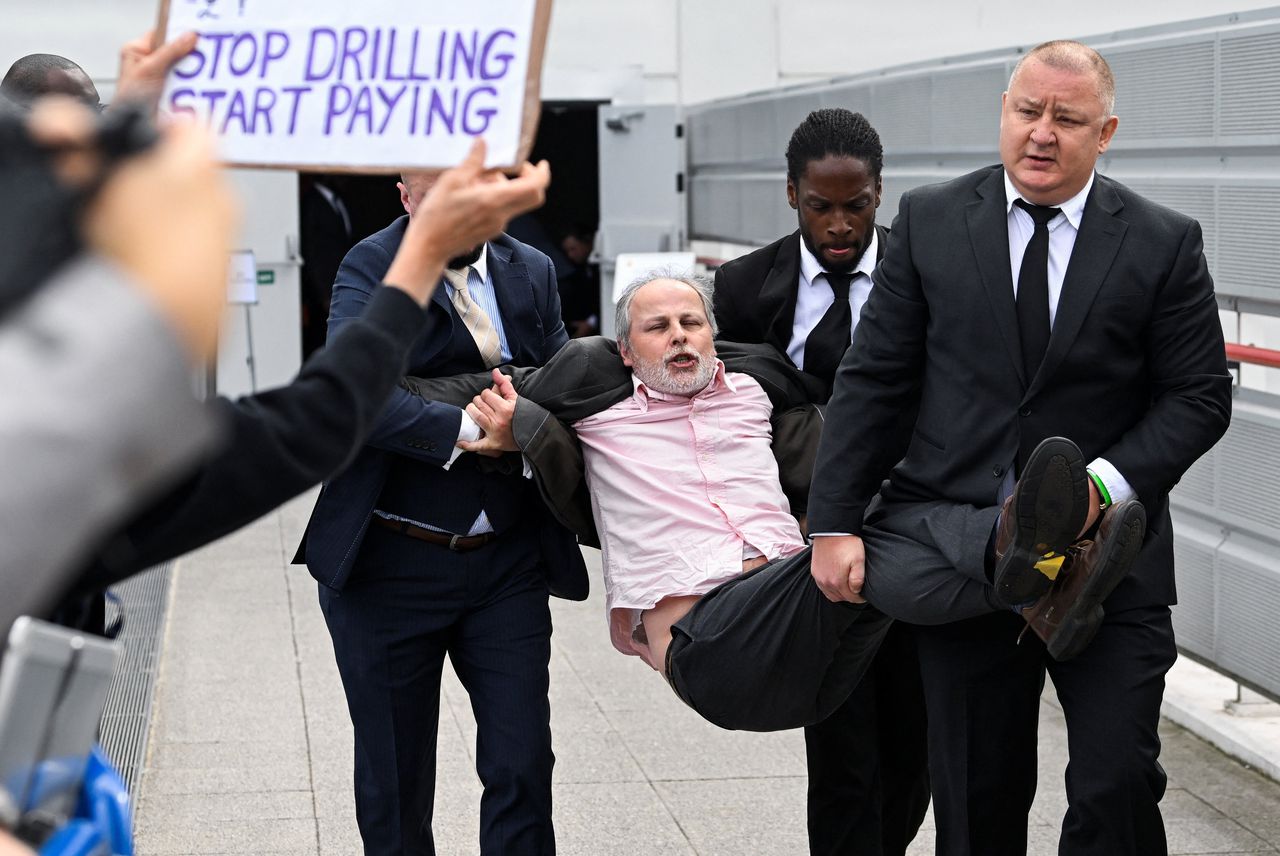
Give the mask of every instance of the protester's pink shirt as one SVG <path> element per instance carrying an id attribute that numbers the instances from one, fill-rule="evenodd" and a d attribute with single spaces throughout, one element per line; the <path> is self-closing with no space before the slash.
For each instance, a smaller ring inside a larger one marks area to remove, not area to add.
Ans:
<path id="1" fill-rule="evenodd" d="M 771 450 L 771 403 L 757 382 L 747 374 L 727 373 L 721 361 L 709 386 L 691 398 L 652 391 L 633 376 L 634 395 L 573 425 L 582 444 L 595 522 L 602 543 L 607 609 L 649 609 L 667 596 L 703 594 L 720 583 L 741 573 L 745 546 L 772 560 L 802 550 L 803 540 L 780 486 L 776 461 Z"/>

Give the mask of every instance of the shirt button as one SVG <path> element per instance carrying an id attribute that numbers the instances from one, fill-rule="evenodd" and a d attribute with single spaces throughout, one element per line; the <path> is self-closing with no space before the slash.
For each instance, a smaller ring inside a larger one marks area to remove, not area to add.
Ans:
<path id="1" fill-rule="evenodd" d="M 993 476 L 997 478 L 1001 477 L 1004 473 L 1004 468 L 998 465 L 993 467 L 992 472 Z"/>

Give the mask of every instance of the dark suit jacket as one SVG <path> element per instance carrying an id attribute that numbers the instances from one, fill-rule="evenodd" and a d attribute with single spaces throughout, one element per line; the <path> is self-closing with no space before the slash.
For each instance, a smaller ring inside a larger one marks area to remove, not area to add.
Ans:
<path id="1" fill-rule="evenodd" d="M 841 365 L 827 415 L 829 429 L 822 438 L 810 501 L 810 531 L 860 532 L 865 509 L 887 475 L 884 497 L 892 501 L 947 501 L 985 507 L 995 504 L 1004 472 L 1046 436 L 1061 435 L 1076 441 L 1087 460 L 1106 457 L 1134 487 L 1148 514 L 1148 537 L 1133 570 L 1112 596 L 1110 608 L 1175 602 L 1168 493 L 1188 467 L 1222 436 L 1229 422 L 1231 390 L 1213 285 L 1204 260 L 1200 227 L 1192 219 L 1146 200 L 1114 181 L 1098 175 L 1090 193 L 1065 280 L 1047 353 L 1035 378 L 1023 377 L 1009 257 L 1003 173 L 998 165 L 905 194 L 854 340 Z M 901 444 L 888 427 L 897 413 L 918 402 L 919 415 L 900 464 Z"/>
<path id="2" fill-rule="evenodd" d="M 350 575 L 374 508 L 395 498 L 413 502 L 412 517 L 458 532 L 466 532 L 482 509 L 500 534 L 533 513 L 546 517 L 538 530 L 552 594 L 581 599 L 588 593 L 585 567 L 571 533 L 556 524 L 537 500 L 536 487 L 520 476 L 518 462 L 513 472 L 495 472 L 478 467 L 475 455 L 462 455 L 449 471 L 441 469 L 455 444 L 462 414 L 457 406 L 423 399 L 400 388 L 395 390 L 364 447 L 345 471 L 326 483 L 312 515 L 300 550 L 313 576 L 322 584 L 340 590 Z M 562 321 L 553 269 L 546 256 L 503 235 L 489 244 L 488 265 L 515 366 L 541 365 L 568 340 Z M 429 318 L 408 360 L 408 373 L 426 377 L 484 370 L 473 339 L 456 315 L 442 283 L 428 305 Z M 361 311 L 387 270 L 402 239 L 409 218 L 401 217 L 394 224 L 357 244 L 344 260 L 334 286 L 330 322 L 330 335 Z"/>
<path id="3" fill-rule="evenodd" d="M 728 341 L 770 344 L 785 356 L 792 336 L 800 271 L 801 234 L 797 231 L 773 243 L 724 264 L 716 271 L 714 310 L 719 330 L 717 337 Z M 877 264 L 883 257 L 888 239 L 888 230 L 877 224 Z"/>

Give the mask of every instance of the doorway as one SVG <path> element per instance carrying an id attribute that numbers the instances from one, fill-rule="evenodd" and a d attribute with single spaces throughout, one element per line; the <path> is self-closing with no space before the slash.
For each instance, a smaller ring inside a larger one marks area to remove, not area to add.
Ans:
<path id="1" fill-rule="evenodd" d="M 571 335 L 599 331 L 599 273 L 592 252 L 599 221 L 599 187 L 597 110 L 601 101 L 544 101 L 530 161 L 548 160 L 553 178 L 543 208 L 512 221 L 507 231 L 513 237 L 546 253 L 553 261 L 561 294 L 562 314 Z M 386 227 L 403 213 L 396 187 L 398 176 L 303 172 L 298 176 L 300 248 L 304 262 L 301 273 L 303 359 L 324 343 L 332 285 L 342 258 L 356 242 Z"/>

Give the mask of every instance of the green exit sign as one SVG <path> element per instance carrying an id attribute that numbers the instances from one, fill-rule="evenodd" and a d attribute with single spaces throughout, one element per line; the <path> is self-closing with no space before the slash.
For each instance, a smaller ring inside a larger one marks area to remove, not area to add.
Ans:
<path id="1" fill-rule="evenodd" d="M 271 270 L 257 270 L 256 275 L 258 285 L 273 285 L 275 282 L 275 271 Z"/>

